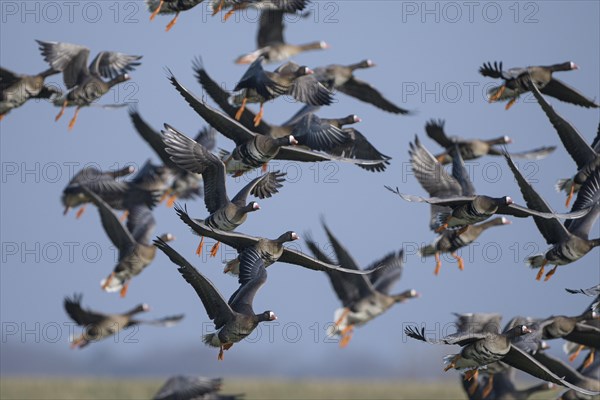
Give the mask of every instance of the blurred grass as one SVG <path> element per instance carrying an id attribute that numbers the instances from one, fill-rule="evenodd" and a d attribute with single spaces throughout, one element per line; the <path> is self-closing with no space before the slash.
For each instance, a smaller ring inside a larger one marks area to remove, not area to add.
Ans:
<path id="1" fill-rule="evenodd" d="M 301 380 L 261 379 L 225 379 L 221 394 L 246 394 L 245 399 L 413 399 L 465 399 L 458 383 L 453 381 L 420 382 L 401 380 Z M 19 399 L 66 399 L 151 399 L 163 382 L 163 379 L 128 379 L 56 378 L 0 378 L 0 400 Z M 553 397 L 551 392 L 531 399 L 548 399 Z"/>

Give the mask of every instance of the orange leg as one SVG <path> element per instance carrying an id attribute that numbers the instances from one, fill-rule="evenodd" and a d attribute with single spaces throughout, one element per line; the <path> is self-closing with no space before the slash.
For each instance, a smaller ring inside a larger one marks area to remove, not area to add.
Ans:
<path id="1" fill-rule="evenodd" d="M 493 382 L 494 376 L 495 375 L 491 374 L 489 375 L 489 379 L 482 393 L 482 396 L 484 399 L 488 397 L 492 391 L 493 387 Z"/>
<path id="2" fill-rule="evenodd" d="M 471 385 L 468 390 L 468 394 L 471 396 L 473 396 L 474 395 L 476 391 L 479 386 L 479 384 L 478 380 L 475 380 Z"/>
<path id="3" fill-rule="evenodd" d="M 158 7 L 157 7 L 151 15 L 150 17 L 150 21 L 154 20 L 154 19 L 156 16 L 160 11 L 163 4 L 164 0 L 160 0 Z"/>
<path id="4" fill-rule="evenodd" d="M 439 274 L 442 263 L 441 264 L 440 253 L 438 252 L 435 253 L 436 266 L 433 274 L 437 276 Z"/>
<path id="5" fill-rule="evenodd" d="M 67 107 L 68 101 L 66 100 L 64 100 L 63 104 L 60 111 L 55 118 L 55 121 L 57 121 L 61 118 L 65 111 L 66 105 Z"/>
<path id="6" fill-rule="evenodd" d="M 585 347 L 584 345 L 579 345 L 577 349 L 574 353 L 569 356 L 569 360 L 570 362 L 574 362 L 574 360 L 578 357 L 580 353 Z"/>
<path id="7" fill-rule="evenodd" d="M 219 248 L 220 242 L 216 242 L 212 247 L 210 251 L 210 255 L 211 257 L 215 257 L 217 254 Z"/>
<path id="8" fill-rule="evenodd" d="M 220 349 L 218 356 L 218 360 L 220 361 L 224 360 L 224 353 L 223 344 L 222 346 L 221 344 Z"/>
<path id="9" fill-rule="evenodd" d="M 125 297 L 128 289 L 129 283 L 129 281 L 127 281 L 123 286 L 120 292 L 120 297 L 123 298 Z"/>
<path id="10" fill-rule="evenodd" d="M 444 222 L 444 223 L 435 230 L 436 233 L 438 233 L 442 232 L 447 229 L 450 221 L 452 217 L 453 216 L 449 216 Z"/>
<path id="11" fill-rule="evenodd" d="M 547 263 L 547 261 L 545 258 L 544 260 L 537 275 L 536 276 L 536 280 L 540 280 L 544 273 L 544 268 Z"/>
<path id="12" fill-rule="evenodd" d="M 489 101 L 489 103 L 491 103 L 496 101 L 501 97 L 504 92 L 506 88 L 505 84 L 504 86 L 503 84 L 494 95 L 490 96 Z"/>
<path id="13" fill-rule="evenodd" d="M 343 329 L 341 333 L 341 337 L 340 342 L 339 344 L 340 348 L 345 348 L 349 343 L 352 337 L 353 329 L 353 325 L 349 325 Z"/>
<path id="14" fill-rule="evenodd" d="M 6 114 L 0 114 L 0 121 L 2 121 L 4 119 L 5 115 Z"/>
<path id="15" fill-rule="evenodd" d="M 594 357 L 595 350 L 592 349 L 584 362 L 583 367 L 584 369 L 589 367 L 594 361 Z"/>
<path id="16" fill-rule="evenodd" d="M 174 26 L 177 21 L 179 14 L 179 12 L 177 12 L 175 16 L 169 23 L 166 27 L 166 32 L 167 32 Z"/>
<path id="17" fill-rule="evenodd" d="M 197 247 L 196 251 L 196 255 L 200 256 L 202 253 L 203 247 L 204 237 L 202 236 L 200 241 Z"/>
<path id="18" fill-rule="evenodd" d="M 125 210 L 121 216 L 119 220 L 121 221 L 119 222 L 124 222 L 127 218 L 129 214 L 129 211 L 127 210 Z"/>
<path id="19" fill-rule="evenodd" d="M 340 325 L 342 321 L 346 318 L 350 311 L 350 309 L 349 308 L 345 308 L 340 317 L 334 323 L 336 327 Z"/>
<path id="20" fill-rule="evenodd" d="M 455 252 L 451 253 L 451 256 L 456 259 L 458 264 L 459 270 L 463 271 L 464 269 L 464 262 L 462 258 L 463 257 L 458 256 Z"/>
<path id="21" fill-rule="evenodd" d="M 566 201 L 566 207 L 569 207 L 570 201 L 571 201 L 574 194 L 575 186 L 574 182 L 573 182 L 570 189 L 569 194 Z"/>
<path id="22" fill-rule="evenodd" d="M 476 369 L 472 370 L 470 370 L 465 372 L 464 375 L 464 380 L 468 380 L 469 381 L 473 379 L 477 380 L 478 376 L 478 370 Z"/>
<path id="23" fill-rule="evenodd" d="M 244 7 L 240 5 L 236 5 L 232 7 L 232 9 L 227 12 L 223 18 L 224 21 L 226 21 L 238 10 L 242 9 Z"/>
<path id="24" fill-rule="evenodd" d="M 546 274 L 544 281 L 548 281 L 556 272 L 558 265 L 555 265 L 553 269 Z"/>
<path id="25" fill-rule="evenodd" d="M 77 107 L 75 113 L 73 117 L 69 123 L 68 128 L 68 130 L 72 130 L 74 126 L 78 116 L 79 110 L 80 112 L 80 107 Z"/>
<path id="26" fill-rule="evenodd" d="M 177 195 L 171 195 L 167 201 L 167 207 L 172 208 L 177 199 Z"/>
<path id="27" fill-rule="evenodd" d="M 213 11 L 212 16 L 216 15 L 223 7 L 224 5 L 224 0 L 221 0 L 217 6 Z"/>
<path id="28" fill-rule="evenodd" d="M 235 115 L 235 119 L 239 121 L 241 117 L 246 106 L 247 100 L 247 98 L 243 98 L 242 103 Z"/>
<path id="29" fill-rule="evenodd" d="M 266 163 L 262 165 L 261 169 L 263 173 L 267 172 L 268 168 L 268 163 Z"/>
<path id="30" fill-rule="evenodd" d="M 254 121 L 254 126 L 257 127 L 260 123 L 262 119 L 264 112 L 264 105 L 265 104 L 261 103 L 259 113 L 255 116 Z"/>
<path id="31" fill-rule="evenodd" d="M 110 284 L 115 275 L 115 274 L 113 271 L 106 280 L 104 284 L 102 285 L 102 289 L 105 290 Z"/>
<path id="32" fill-rule="evenodd" d="M 454 356 L 454 357 L 451 361 L 444 369 L 445 372 L 455 367 L 456 366 L 456 362 L 461 358 L 460 354 L 458 354 Z"/>
<path id="33" fill-rule="evenodd" d="M 516 102 L 516 98 L 511 99 L 507 104 L 506 103 L 505 110 L 509 110 L 514 104 Z"/>
<path id="34" fill-rule="evenodd" d="M 70 347 L 72 349 L 79 347 L 85 339 L 84 339 L 83 335 L 76 338 L 74 339 L 71 344 Z"/>
<path id="35" fill-rule="evenodd" d="M 170 189 L 165 190 L 165 191 L 161 197 L 159 201 L 159 204 L 161 204 L 171 195 L 172 191 L 172 189 L 168 188 Z"/>
<path id="36" fill-rule="evenodd" d="M 85 211 L 86 207 L 86 205 L 83 205 L 83 206 L 79 208 L 76 214 L 76 219 L 78 219 L 82 216 Z"/>

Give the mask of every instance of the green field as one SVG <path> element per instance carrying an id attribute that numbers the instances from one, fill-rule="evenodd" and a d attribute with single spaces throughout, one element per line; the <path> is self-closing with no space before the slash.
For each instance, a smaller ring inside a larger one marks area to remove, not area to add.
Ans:
<path id="1" fill-rule="evenodd" d="M 412 381 L 374 380 L 293 380 L 244 379 L 226 379 L 221 394 L 246 394 L 245 399 L 465 399 L 457 381 L 452 381 L 416 383 Z M 162 384 L 162 380 L 151 379 L 143 380 L 89 379 L 85 378 L 61 379 L 1 378 L 0 383 L 0 400 L 17 399 L 149 399 Z M 532 399 L 549 399 L 556 396 L 556 392 L 549 392 Z"/>

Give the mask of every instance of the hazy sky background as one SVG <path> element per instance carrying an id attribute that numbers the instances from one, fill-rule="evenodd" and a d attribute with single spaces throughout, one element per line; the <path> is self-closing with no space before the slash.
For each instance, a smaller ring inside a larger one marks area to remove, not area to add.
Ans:
<path id="1" fill-rule="evenodd" d="M 227 377 L 233 375 L 299 376 L 434 377 L 442 375 L 442 356 L 458 350 L 403 340 L 403 323 L 425 323 L 432 331 L 453 321 L 452 312 L 501 312 L 507 320 L 515 315 L 579 314 L 590 299 L 566 294 L 564 288 L 588 287 L 600 281 L 598 248 L 574 264 L 561 268 L 549 282 L 535 282 L 535 272 L 525 266 L 522 259 L 547 247 L 531 218 L 485 232 L 476 245 L 462 251 L 466 263 L 463 273 L 448 255 L 438 276 L 433 276 L 434 259 L 420 259 L 415 248 L 435 238 L 428 228 L 428 205 L 407 203 L 384 189 L 384 185 L 399 186 L 403 192 L 421 195 L 425 193 L 409 172 L 408 145 L 416 133 L 433 153 L 440 149 L 425 136 L 424 125 L 429 118 L 445 118 L 447 134 L 487 138 L 508 135 L 515 140 L 508 150 L 521 151 L 546 145 L 558 145 L 557 151 L 542 162 L 518 163 L 553 208 L 563 212 L 565 196 L 554 191 L 556 178 L 573 176 L 576 168 L 533 96 L 525 96 L 507 112 L 502 104 L 487 104 L 484 93 L 491 82 L 476 72 L 484 61 L 503 61 L 505 67 L 550 64 L 573 60 L 581 69 L 555 75 L 596 100 L 600 95 L 600 4 L 594 1 L 510 2 L 418 2 L 370 1 L 318 1 L 309 6 L 314 15 L 300 22 L 288 24 L 285 34 L 291 44 L 325 39 L 332 48 L 300 55 L 295 61 L 313 67 L 334 63 L 350 64 L 370 57 L 378 67 L 356 73 L 398 104 L 418 112 L 413 116 L 396 116 L 338 93 L 336 105 L 320 110 L 321 117 L 340 117 L 355 113 L 364 120 L 356 126 L 382 152 L 394 158 L 385 173 L 370 173 L 349 164 L 276 164 L 288 173 L 288 181 L 277 196 L 261 201 L 262 210 L 251 215 L 239 231 L 272 238 L 290 229 L 304 235 L 308 230 L 323 247 L 326 243 L 318 218 L 323 214 L 332 230 L 363 266 L 405 246 L 407 257 L 403 278 L 393 291 L 415 288 L 422 297 L 397 306 L 358 330 L 346 350 L 325 341 L 325 329 L 339 303 L 325 274 L 279 263 L 268 269 L 269 280 L 256 297 L 255 311 L 271 309 L 280 317 L 276 324 L 262 324 L 256 343 L 238 343 L 217 363 L 217 350 L 204 346 L 199 338 L 213 327 L 195 293 L 163 254 L 131 283 L 126 300 L 100 290 L 99 283 L 113 268 L 116 258 L 95 209 L 90 206 L 80 220 L 62 214 L 60 194 L 73 173 L 89 163 L 106 169 L 158 159 L 133 129 L 126 109 L 83 108 L 72 133 L 66 127 L 75 110 L 70 107 L 58 123 L 53 122 L 58 109 L 44 102 L 31 102 L 9 114 L 1 123 L 1 312 L 2 330 L 0 371 L 4 374 L 164 375 L 185 372 Z M 70 42 L 90 46 L 93 58 L 98 51 L 111 50 L 144 56 L 131 81 L 116 88 L 99 103 L 137 102 L 141 115 L 158 130 L 166 121 L 192 137 L 205 123 L 169 84 L 164 68 L 169 67 L 182 84 L 201 96 L 191 68 L 192 58 L 201 56 L 210 75 L 231 90 L 246 68 L 232 64 L 237 56 L 255 48 L 257 12 L 251 10 L 224 23 L 219 17 L 211 18 L 204 4 L 182 14 L 171 32 L 163 32 L 171 16 L 159 16 L 152 23 L 141 1 L 58 2 L 1 1 L 0 65 L 21 73 L 36 73 L 47 68 L 33 39 Z M 122 312 L 143 301 L 154 308 L 144 319 L 185 312 L 186 320 L 169 330 L 147 326 L 121 333 L 117 343 L 110 339 L 76 352 L 68 348 L 69 320 L 62 307 L 63 297 L 82 291 L 84 305 L 103 312 Z M 222 260 L 236 253 L 222 246 L 218 260 L 195 257 L 197 239 L 164 204 L 155 210 L 159 234 L 169 231 L 178 237 L 172 245 L 213 281 L 226 298 L 237 286 L 236 279 L 222 274 Z M 484 158 L 470 164 L 477 192 L 498 196 L 509 195 L 523 205 L 518 187 L 502 158 Z M 599 112 L 549 99 L 552 105 L 591 142 L 598 126 Z M 265 121 L 283 123 L 299 106 L 281 99 L 265 106 Z M 202 199 L 186 203 L 192 217 L 207 216 Z M 229 194 L 235 194 L 247 180 L 228 179 Z M 231 150 L 234 143 L 220 136 L 217 146 Z M 597 223 L 591 236 L 600 235 Z M 62 85 L 61 76 L 49 78 Z M 442 376 L 456 378 L 455 371 Z"/>

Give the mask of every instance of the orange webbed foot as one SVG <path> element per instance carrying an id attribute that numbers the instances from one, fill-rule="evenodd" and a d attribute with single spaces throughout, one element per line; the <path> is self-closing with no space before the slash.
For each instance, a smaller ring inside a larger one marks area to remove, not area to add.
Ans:
<path id="1" fill-rule="evenodd" d="M 567 196 L 566 202 L 565 204 L 568 209 L 569 206 L 571 201 L 574 194 L 575 188 L 575 186 L 574 181 L 571 185 L 571 186 L 568 197 Z"/>
<path id="2" fill-rule="evenodd" d="M 473 396 L 474 395 L 476 391 L 479 386 L 479 384 L 478 380 L 475 380 L 471 385 L 468 390 L 468 394 L 471 396 Z"/>
<path id="3" fill-rule="evenodd" d="M 203 248 L 204 237 L 201 237 L 201 239 L 198 245 L 195 253 L 199 256 L 202 254 Z"/>
<path id="4" fill-rule="evenodd" d="M 224 355 L 223 344 L 222 346 L 221 344 L 220 349 L 218 356 L 218 360 L 220 361 L 223 361 L 224 359 Z"/>
<path id="5" fill-rule="evenodd" d="M 59 120 L 63 115 L 65 111 L 65 109 L 68 103 L 66 99 L 63 103 L 63 104 L 60 111 L 59 112 L 56 116 L 55 118 L 55 122 Z"/>
<path id="6" fill-rule="evenodd" d="M 544 281 L 548 281 L 556 272 L 558 265 L 555 265 L 553 269 L 547 273 L 544 279 Z"/>
<path id="7" fill-rule="evenodd" d="M 574 360 L 578 357 L 580 353 L 585 347 L 584 345 L 579 345 L 576 351 L 572 354 L 568 358 L 570 362 L 574 362 Z"/>
<path id="8" fill-rule="evenodd" d="M 353 325 L 349 325 L 343 329 L 341 333 L 341 338 L 339 344 L 340 348 L 345 348 L 349 343 L 352 337 L 353 329 Z"/>
<path id="9" fill-rule="evenodd" d="M 179 14 L 179 12 L 177 12 L 175 17 L 169 23 L 166 27 L 165 31 L 167 32 L 174 26 L 177 21 Z"/>
<path id="10" fill-rule="evenodd" d="M 478 375 L 478 370 L 476 369 L 472 370 L 470 370 L 465 372 L 464 375 L 464 380 L 465 380 L 469 381 L 473 379 L 477 379 Z"/>
<path id="11" fill-rule="evenodd" d="M 501 97 L 504 92 L 506 88 L 505 84 L 504 86 L 503 84 L 496 92 L 494 95 L 490 96 L 489 100 L 489 103 L 495 102 Z"/>
<path id="12" fill-rule="evenodd" d="M 544 260 L 536 276 L 536 280 L 540 280 L 544 273 L 545 265 L 547 264 L 547 260 Z"/>
<path id="13" fill-rule="evenodd" d="M 85 211 L 86 207 L 86 205 L 83 205 L 83 206 L 79 208 L 76 214 L 76 219 L 78 219 L 82 216 Z"/>
<path id="14" fill-rule="evenodd" d="M 127 292 L 128 290 L 129 282 L 126 282 L 123 286 L 120 292 L 120 297 L 122 298 L 126 297 Z"/>
<path id="15" fill-rule="evenodd" d="M 74 126 L 78 116 L 80 109 L 81 108 L 77 107 L 75 113 L 73 117 L 70 121 L 68 127 L 68 129 L 69 131 L 73 129 Z"/>
<path id="16" fill-rule="evenodd" d="M 235 119 L 239 121 L 243 113 L 247 102 L 247 98 L 243 98 L 242 103 L 235 115 Z"/>
<path id="17" fill-rule="evenodd" d="M 125 210 L 119 219 L 120 223 L 121 222 L 127 221 L 126 220 L 129 214 L 129 211 L 127 210 Z"/>
<path id="18" fill-rule="evenodd" d="M 177 199 L 177 195 L 174 195 L 170 196 L 166 203 L 167 207 L 172 208 L 174 205 Z"/>
<path id="19" fill-rule="evenodd" d="M 463 258 L 459 256 L 455 253 L 451 253 L 451 256 L 457 260 L 459 270 L 463 271 L 464 269 L 464 263 Z"/>
<path id="20" fill-rule="evenodd" d="M 164 0 L 160 0 L 159 4 L 150 17 L 150 21 L 153 21 L 158 13 L 159 13 L 163 4 Z"/>
<path id="21" fill-rule="evenodd" d="M 509 110 L 515 103 L 516 102 L 516 98 L 511 99 L 507 104 L 506 103 L 505 110 Z"/>
<path id="22" fill-rule="evenodd" d="M 592 349 L 586 358 L 583 364 L 583 369 L 585 369 L 589 367 L 594 361 L 595 355 L 594 356 L 595 350 Z"/>
<path id="23" fill-rule="evenodd" d="M 212 247 L 210 251 L 210 255 L 211 257 L 215 257 L 217 255 L 220 243 L 221 242 L 216 242 Z"/>
<path id="24" fill-rule="evenodd" d="M 434 275 L 438 275 L 440 271 L 442 263 L 441 264 L 440 253 L 438 252 L 435 253 L 436 266 L 434 271 Z"/>
<path id="25" fill-rule="evenodd" d="M 494 376 L 495 375 L 491 374 L 489 375 L 489 379 L 482 393 L 482 396 L 484 399 L 488 397 L 492 391 L 493 389 L 493 382 Z"/>
<path id="26" fill-rule="evenodd" d="M 258 114 L 255 117 L 253 121 L 254 121 L 254 126 L 257 127 L 260 123 L 264 114 L 264 106 L 262 102 L 260 108 L 260 109 Z"/>

